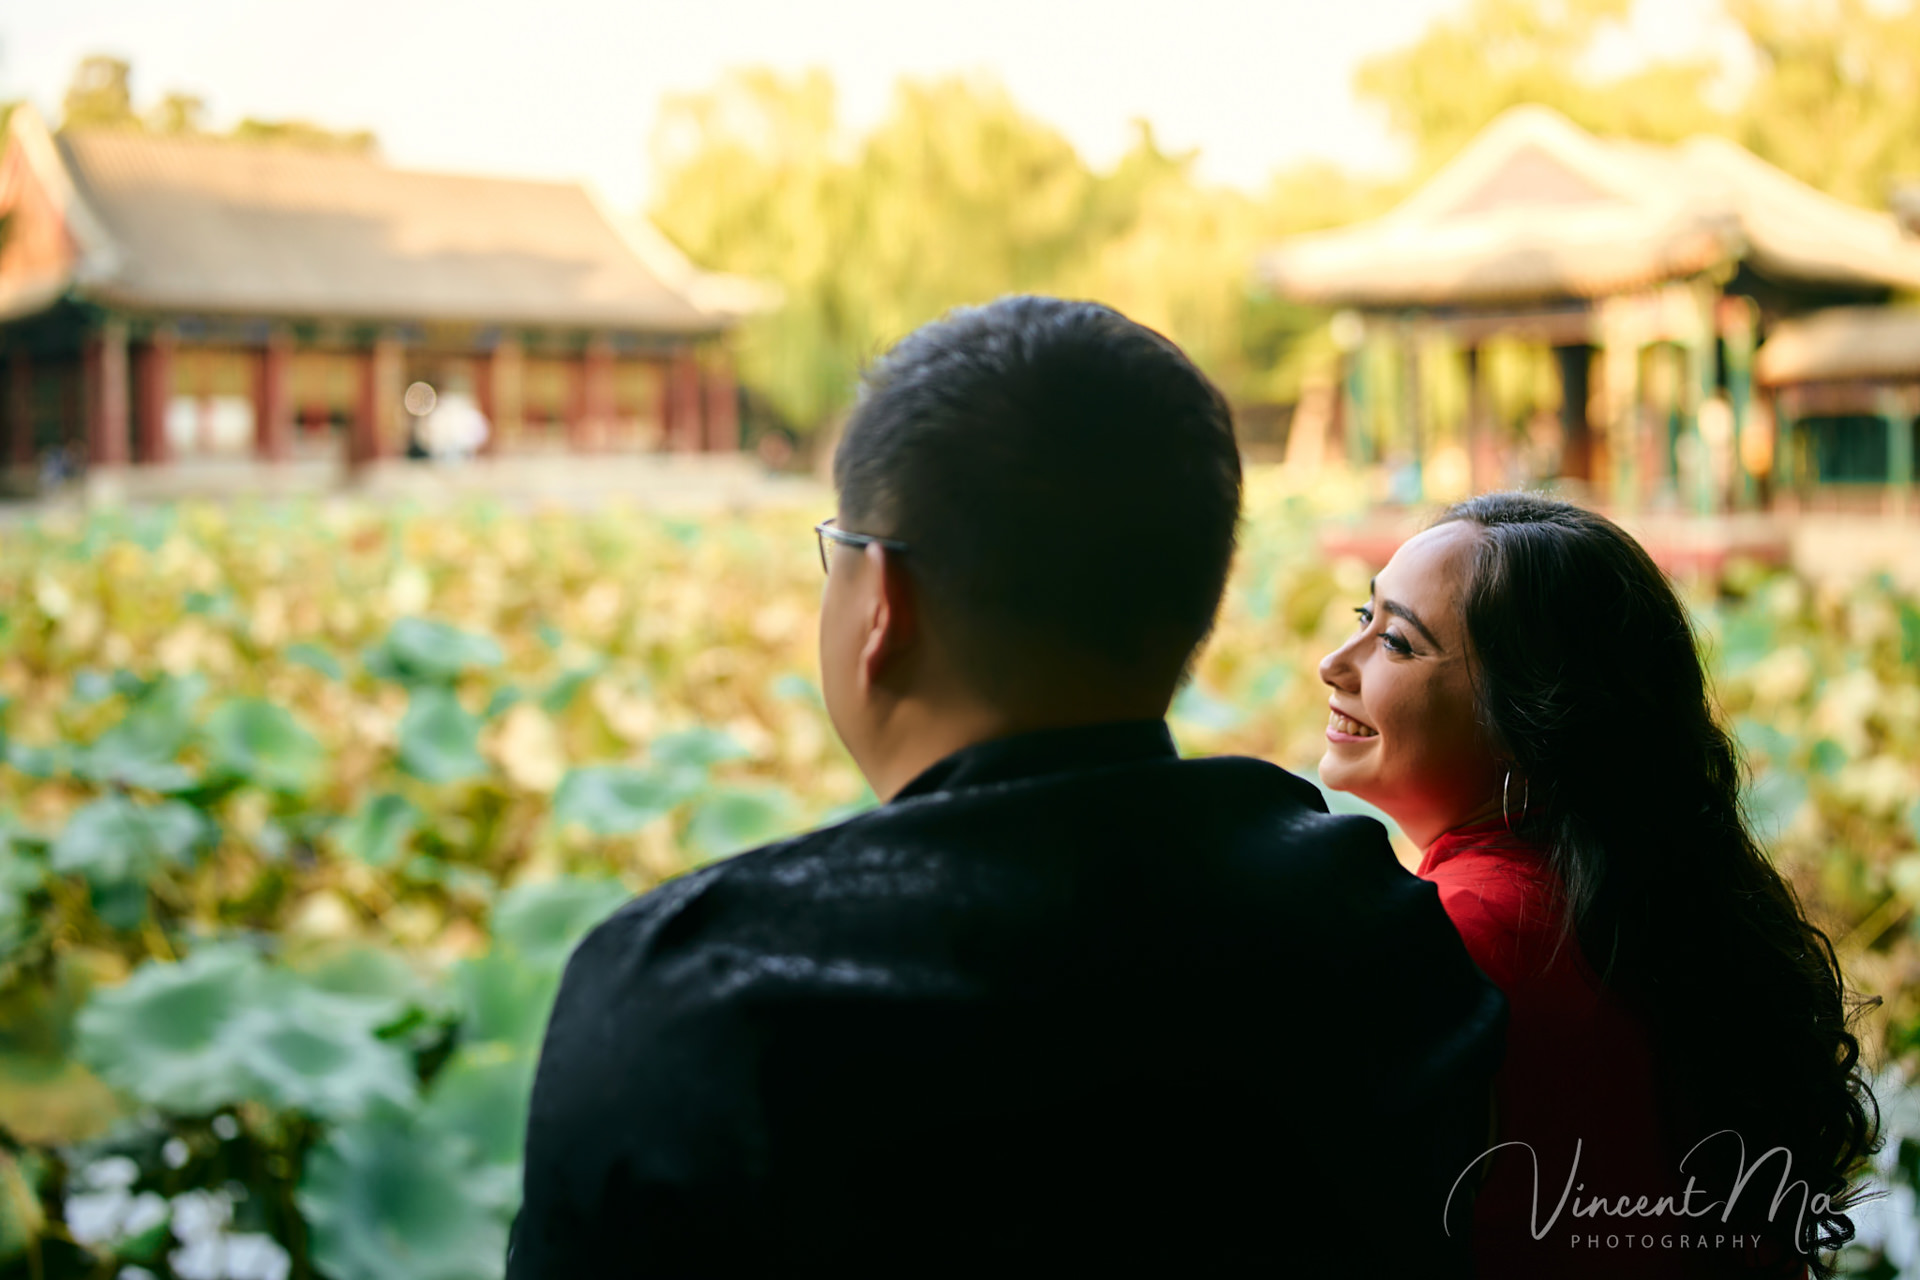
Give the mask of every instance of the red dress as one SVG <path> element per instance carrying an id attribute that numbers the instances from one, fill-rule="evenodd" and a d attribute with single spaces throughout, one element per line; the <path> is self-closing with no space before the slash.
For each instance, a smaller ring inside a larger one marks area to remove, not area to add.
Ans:
<path id="1" fill-rule="evenodd" d="M 1616 1208 L 1622 1195 L 1657 1207 L 1658 1197 L 1685 1193 L 1679 1158 L 1663 1130 L 1652 1043 L 1643 1023 L 1601 984 L 1572 938 L 1562 939 L 1559 883 L 1539 846 L 1514 836 L 1497 819 L 1443 834 L 1427 849 L 1417 874 L 1433 882 L 1472 959 L 1509 998 L 1508 1051 L 1495 1083 L 1497 1143 L 1528 1143 L 1499 1150 L 1490 1158 L 1471 1224 L 1476 1265 L 1483 1280 L 1659 1278 L 1726 1274 L 1750 1264 L 1756 1255 L 1733 1245 L 1718 1215 L 1586 1213 L 1597 1195 Z M 1709 1191 L 1691 1202 L 1697 1210 L 1716 1197 Z"/>

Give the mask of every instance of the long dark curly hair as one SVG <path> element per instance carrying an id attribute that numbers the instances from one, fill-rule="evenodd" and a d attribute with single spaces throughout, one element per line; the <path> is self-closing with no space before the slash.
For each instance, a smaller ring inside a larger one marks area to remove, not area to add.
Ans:
<path id="1" fill-rule="evenodd" d="M 1830 938 L 1808 920 L 1796 895 L 1755 838 L 1741 802 L 1742 760 L 1715 710 L 1690 617 L 1667 578 L 1633 537 L 1601 515 L 1539 495 L 1495 492 L 1450 507 L 1439 522 L 1469 522 L 1480 532 L 1463 599 L 1479 714 L 1501 753 L 1513 763 L 1510 810 L 1517 829 L 1544 847 L 1563 885 L 1569 931 L 1597 976 L 1644 1019 L 1654 1038 L 1677 1156 L 1714 1132 L 1731 1128 L 1744 1140 L 1749 1168 L 1776 1145 L 1791 1153 L 1792 1176 L 1831 1204 L 1800 1219 L 1793 1242 L 1820 1278 L 1831 1274 L 1830 1251 L 1854 1237 L 1846 1209 L 1859 1203 L 1861 1162 L 1879 1146 L 1879 1115 L 1850 1024 L 1861 1003 L 1846 988 Z M 1777 1185 L 1777 1156 L 1735 1205 L 1760 1222 Z M 1692 1173 L 1709 1157 L 1710 1142 L 1687 1167 Z M 1795 1192 L 1780 1213 L 1784 1223 L 1801 1199 Z"/>

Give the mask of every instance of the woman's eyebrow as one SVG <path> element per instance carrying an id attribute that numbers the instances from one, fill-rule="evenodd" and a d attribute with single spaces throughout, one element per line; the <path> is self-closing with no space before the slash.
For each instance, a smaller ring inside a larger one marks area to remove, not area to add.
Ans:
<path id="1" fill-rule="evenodd" d="M 1403 619 L 1416 629 L 1436 651 L 1444 652 L 1444 648 L 1427 627 L 1411 609 L 1397 602 L 1389 600 L 1380 600 L 1379 605 L 1380 610 Z M 1369 582 L 1369 595 L 1377 595 L 1377 578 Z"/>
<path id="2" fill-rule="evenodd" d="M 1417 630 L 1435 650 L 1444 652 L 1444 648 L 1427 627 L 1410 608 L 1391 600 L 1382 600 L 1379 607 L 1382 611 L 1404 619 Z"/>

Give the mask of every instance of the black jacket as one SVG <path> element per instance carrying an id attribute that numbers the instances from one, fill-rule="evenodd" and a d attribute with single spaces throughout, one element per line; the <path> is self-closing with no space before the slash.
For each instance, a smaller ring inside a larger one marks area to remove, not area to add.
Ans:
<path id="1" fill-rule="evenodd" d="M 1126 1273 L 1461 1275 L 1468 1177 L 1444 1237 L 1441 1210 L 1454 1179 L 1487 1144 L 1486 1096 L 1500 1053 L 1504 1000 L 1471 963 L 1430 886 L 1401 869 L 1376 821 L 1328 815 L 1310 783 L 1247 758 L 1181 760 L 1159 721 L 1037 733 L 968 748 L 935 765 L 880 809 L 689 873 L 632 902 L 595 930 L 572 956 L 547 1033 L 530 1111 L 523 1203 L 509 1255 L 508 1280 L 611 1276 L 1000 1274 L 1041 1263 L 1066 1274 Z"/>

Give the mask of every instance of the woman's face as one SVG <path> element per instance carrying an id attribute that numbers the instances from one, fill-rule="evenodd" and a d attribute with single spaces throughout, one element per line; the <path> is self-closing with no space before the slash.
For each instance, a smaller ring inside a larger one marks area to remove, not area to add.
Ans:
<path id="1" fill-rule="evenodd" d="M 1499 790 L 1505 768 L 1475 713 L 1462 601 L 1478 528 L 1461 520 L 1437 526 L 1405 542 L 1374 581 L 1371 599 L 1360 610 L 1359 631 L 1319 663 L 1319 675 L 1332 689 L 1326 751 L 1319 765 L 1326 786 L 1351 793 L 1387 812 L 1422 848 L 1443 832 L 1499 811 Z"/>

